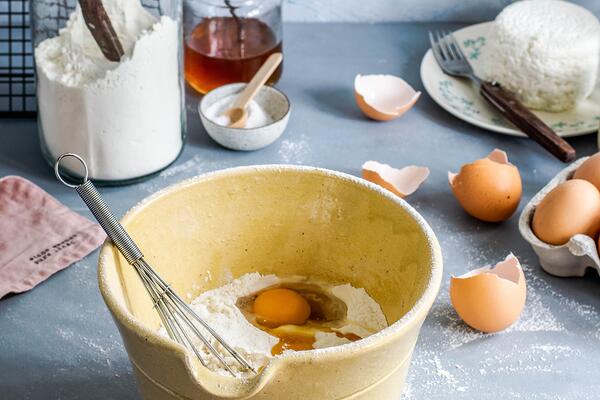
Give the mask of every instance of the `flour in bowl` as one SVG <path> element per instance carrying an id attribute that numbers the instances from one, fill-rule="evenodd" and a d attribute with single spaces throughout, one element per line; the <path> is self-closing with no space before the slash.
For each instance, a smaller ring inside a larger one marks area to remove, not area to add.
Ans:
<path id="1" fill-rule="evenodd" d="M 70 16 L 65 28 L 55 37 L 44 40 L 35 49 L 37 76 L 37 93 L 42 137 L 50 156 L 54 158 L 65 152 L 77 153 L 86 160 L 92 178 L 106 180 L 122 180 L 144 176 L 165 167 L 176 158 L 182 148 L 182 122 L 179 56 L 179 31 L 177 22 L 166 16 L 156 18 L 144 9 L 138 0 L 104 0 L 103 3 L 126 53 L 120 62 L 110 62 L 103 55 L 84 22 L 79 5 Z M 65 159 L 66 166 L 77 172 L 77 165 Z"/>
<path id="2" fill-rule="evenodd" d="M 323 285 L 323 293 L 331 293 L 343 306 L 343 316 L 337 321 L 324 322 L 315 320 L 312 316 L 303 324 L 298 325 L 290 324 L 264 326 L 260 320 L 261 316 L 247 310 L 253 310 L 252 305 L 261 294 L 280 289 L 294 291 L 309 299 L 313 308 L 315 299 L 326 295 L 317 293 L 317 286 L 304 278 L 285 279 L 274 275 L 262 275 L 258 273 L 248 273 L 221 287 L 206 291 L 192 301 L 190 307 L 203 319 L 231 346 L 257 369 L 263 367 L 274 354 L 285 354 L 290 351 L 316 349 L 344 344 L 366 337 L 387 327 L 387 321 L 379 305 L 361 288 L 356 288 L 349 284 L 328 286 Z M 228 374 L 219 361 L 205 349 L 200 340 L 196 340 L 195 345 L 205 356 L 209 369 L 224 375 Z M 245 373 L 240 366 L 215 340 L 216 347 L 236 372 Z M 287 303 L 276 303 L 272 309 L 277 313 L 286 307 Z M 159 332 L 164 336 L 168 336 L 166 331 L 162 326 Z"/>

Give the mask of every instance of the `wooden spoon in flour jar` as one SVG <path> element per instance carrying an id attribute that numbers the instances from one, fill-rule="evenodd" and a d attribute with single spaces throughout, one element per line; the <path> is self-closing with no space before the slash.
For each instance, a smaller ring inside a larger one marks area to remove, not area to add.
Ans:
<path id="1" fill-rule="evenodd" d="M 109 61 L 118 62 L 124 54 L 124 51 L 121 43 L 106 11 L 102 4 L 101 0 L 79 0 L 79 2 L 85 22 L 93 37 L 103 54 Z"/>
<path id="2" fill-rule="evenodd" d="M 243 90 L 234 101 L 230 108 L 225 110 L 222 115 L 230 118 L 230 122 L 228 126 L 232 128 L 244 128 L 248 117 L 247 105 L 248 105 L 280 64 L 282 60 L 282 53 L 278 52 L 272 54 L 263 64 Z"/>

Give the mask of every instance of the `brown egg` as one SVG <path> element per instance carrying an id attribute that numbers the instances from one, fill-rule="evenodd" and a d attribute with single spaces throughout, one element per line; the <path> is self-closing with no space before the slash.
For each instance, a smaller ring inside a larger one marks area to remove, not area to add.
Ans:
<path id="1" fill-rule="evenodd" d="M 455 174 L 449 172 L 448 176 L 453 193 L 464 210 L 474 217 L 487 222 L 500 222 L 508 219 L 518 207 L 522 192 L 522 184 L 518 169 L 513 165 L 509 163 L 505 152 L 496 149 L 487 157 L 469 164 L 463 165 L 459 173 Z"/>
<path id="2" fill-rule="evenodd" d="M 596 153 L 585 161 L 578 167 L 573 176 L 574 179 L 582 179 L 587 181 L 591 183 L 600 191 L 600 153 Z"/>
<path id="3" fill-rule="evenodd" d="M 452 304 L 458 314 L 463 321 L 473 328 L 485 332 L 496 332 L 505 329 L 516 321 L 524 308 L 526 297 L 526 284 L 524 275 L 518 259 L 511 253 L 505 260 L 492 267 L 488 266 L 480 268 L 458 277 L 451 277 L 450 296 Z"/>
<path id="4" fill-rule="evenodd" d="M 549 244 L 556 245 L 566 244 L 573 235 L 584 234 L 595 238 L 600 228 L 600 193 L 596 187 L 589 182 L 579 179 L 572 179 L 560 184 L 545 196 L 535 210 L 532 222 L 532 230 L 539 239 Z"/>

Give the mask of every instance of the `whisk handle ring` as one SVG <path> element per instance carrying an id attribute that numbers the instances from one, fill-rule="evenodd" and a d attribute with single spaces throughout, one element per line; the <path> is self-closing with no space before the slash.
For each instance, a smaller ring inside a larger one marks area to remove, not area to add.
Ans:
<path id="1" fill-rule="evenodd" d="M 116 218 L 94 185 L 88 178 L 88 168 L 83 158 L 76 154 L 72 153 L 65 153 L 56 160 L 54 167 L 56 176 L 60 182 L 69 187 L 74 188 L 92 213 L 109 238 L 127 260 L 130 265 L 143 258 L 143 254 Z M 67 157 L 72 157 L 77 159 L 83 166 L 85 172 L 84 174 L 83 183 L 78 185 L 67 182 L 60 174 L 60 162 Z"/>
<path id="2" fill-rule="evenodd" d="M 60 182 L 64 185 L 71 188 L 77 188 L 78 186 L 77 184 L 73 184 L 66 181 L 61 174 L 60 168 L 60 164 L 63 159 L 68 158 L 74 158 L 78 160 L 82 165 L 84 169 L 84 173 L 83 182 L 89 181 L 88 180 L 89 173 L 87 165 L 81 156 L 73 153 L 65 153 L 60 155 L 55 162 L 54 167 L 55 175 Z"/>

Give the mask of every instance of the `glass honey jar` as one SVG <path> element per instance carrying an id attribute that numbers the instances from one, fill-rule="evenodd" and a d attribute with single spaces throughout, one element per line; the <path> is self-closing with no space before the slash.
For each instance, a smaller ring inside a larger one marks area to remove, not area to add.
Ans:
<path id="1" fill-rule="evenodd" d="M 273 53 L 282 51 L 282 0 L 184 0 L 184 65 L 186 82 L 197 91 L 204 94 L 217 87 L 234 82 L 248 82 L 268 57 Z M 271 84 L 277 83 L 282 73 L 282 64 L 267 82 Z"/>

